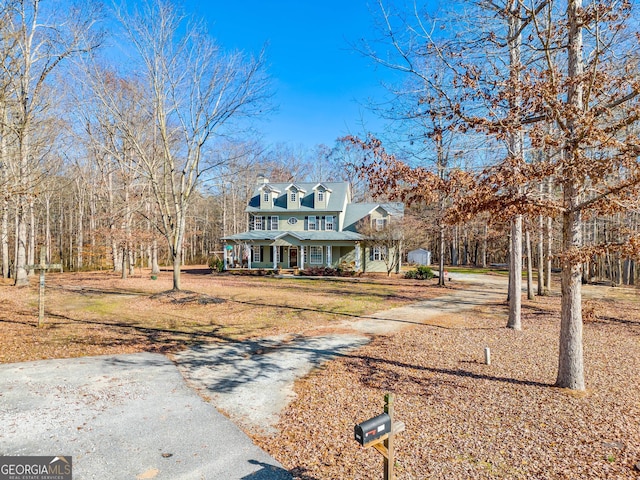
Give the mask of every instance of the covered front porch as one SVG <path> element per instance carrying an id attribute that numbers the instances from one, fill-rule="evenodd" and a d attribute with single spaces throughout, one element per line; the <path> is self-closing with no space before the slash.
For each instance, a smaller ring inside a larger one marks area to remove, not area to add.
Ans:
<path id="1" fill-rule="evenodd" d="M 229 238 L 224 240 L 230 241 L 225 248 L 224 263 L 225 269 L 241 268 L 252 269 L 293 270 L 297 269 L 302 270 L 313 267 L 320 267 L 324 266 L 334 268 L 342 264 L 349 264 L 357 271 L 361 269 L 361 260 L 362 254 L 360 242 L 352 241 L 309 239 L 288 232 L 272 239 L 242 238 Z"/>

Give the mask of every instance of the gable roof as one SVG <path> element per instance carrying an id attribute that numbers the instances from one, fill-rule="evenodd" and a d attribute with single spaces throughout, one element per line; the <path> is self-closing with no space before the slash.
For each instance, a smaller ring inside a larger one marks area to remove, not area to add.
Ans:
<path id="1" fill-rule="evenodd" d="M 359 221 L 365 218 L 376 210 L 380 208 L 386 211 L 388 215 L 400 217 L 404 216 L 404 204 L 400 203 L 386 203 L 382 204 L 370 203 L 352 203 L 347 206 L 344 218 L 343 230 L 354 229 Z"/>
<path id="2" fill-rule="evenodd" d="M 329 188 L 323 183 L 317 183 L 312 189 L 313 191 L 317 190 L 321 188 L 324 190 L 332 193 L 332 190 Z"/>
<path id="3" fill-rule="evenodd" d="M 261 192 L 267 191 L 268 192 L 281 193 L 281 190 L 276 189 L 273 185 L 266 183 L 268 184 L 263 184 L 259 186 L 257 190 Z"/>

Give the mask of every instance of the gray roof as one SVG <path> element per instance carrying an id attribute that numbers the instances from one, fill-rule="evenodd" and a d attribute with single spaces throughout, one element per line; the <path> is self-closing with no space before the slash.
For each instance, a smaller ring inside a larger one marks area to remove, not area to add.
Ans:
<path id="1" fill-rule="evenodd" d="M 346 182 L 304 182 L 300 183 L 270 183 L 258 185 L 254 191 L 245 212 L 258 212 L 260 211 L 277 213 L 282 212 L 307 212 L 316 211 L 341 212 L 344 207 L 346 198 L 349 193 L 349 184 Z M 276 200 L 273 208 L 260 210 L 260 190 L 266 186 L 282 193 Z M 287 209 L 286 188 L 293 185 L 298 189 L 304 190 L 307 193 L 301 199 L 301 204 L 299 209 Z M 321 185 L 330 191 L 329 201 L 326 207 L 321 209 L 314 209 L 314 187 Z"/>
<path id="2" fill-rule="evenodd" d="M 344 218 L 343 230 L 355 229 L 357 222 L 364 218 L 377 208 L 381 208 L 387 211 L 390 215 L 400 217 L 404 216 L 404 204 L 400 203 L 352 203 L 347 206 Z"/>

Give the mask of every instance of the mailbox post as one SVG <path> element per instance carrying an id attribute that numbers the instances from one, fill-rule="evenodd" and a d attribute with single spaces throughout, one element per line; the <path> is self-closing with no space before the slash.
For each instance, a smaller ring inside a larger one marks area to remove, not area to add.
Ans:
<path id="1" fill-rule="evenodd" d="M 394 465 L 395 461 L 394 450 L 394 436 L 398 433 L 404 431 L 405 427 L 404 423 L 400 422 L 394 423 L 393 419 L 394 411 L 394 394 L 385 394 L 385 400 L 384 413 L 358 424 L 354 428 L 354 439 L 364 447 L 373 447 L 384 456 L 384 480 L 394 480 Z"/>

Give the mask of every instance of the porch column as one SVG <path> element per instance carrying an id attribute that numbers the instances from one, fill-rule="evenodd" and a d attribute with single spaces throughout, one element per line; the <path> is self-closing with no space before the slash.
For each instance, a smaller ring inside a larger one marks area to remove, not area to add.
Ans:
<path id="1" fill-rule="evenodd" d="M 245 244 L 245 253 L 247 257 L 247 265 L 248 269 L 251 269 L 252 259 L 252 252 L 251 247 L 247 244 Z"/>
<path id="2" fill-rule="evenodd" d="M 355 265 L 356 271 L 360 271 L 361 269 L 361 250 L 360 243 L 356 241 L 355 248 Z"/>
<path id="3" fill-rule="evenodd" d="M 275 245 L 273 245 L 272 248 L 273 267 L 274 270 L 277 269 L 277 251 L 278 247 Z"/>
<path id="4" fill-rule="evenodd" d="M 302 244 L 299 248 L 300 254 L 300 269 L 303 270 L 304 270 L 305 257 L 305 250 L 303 245 Z"/>
<path id="5" fill-rule="evenodd" d="M 223 268 L 225 271 L 228 270 L 228 256 L 227 258 L 228 253 L 227 244 L 224 244 L 223 249 Z"/>
<path id="6" fill-rule="evenodd" d="M 326 263 L 327 267 L 331 267 L 332 263 L 332 247 L 331 245 L 327 245 L 326 248 Z"/>

